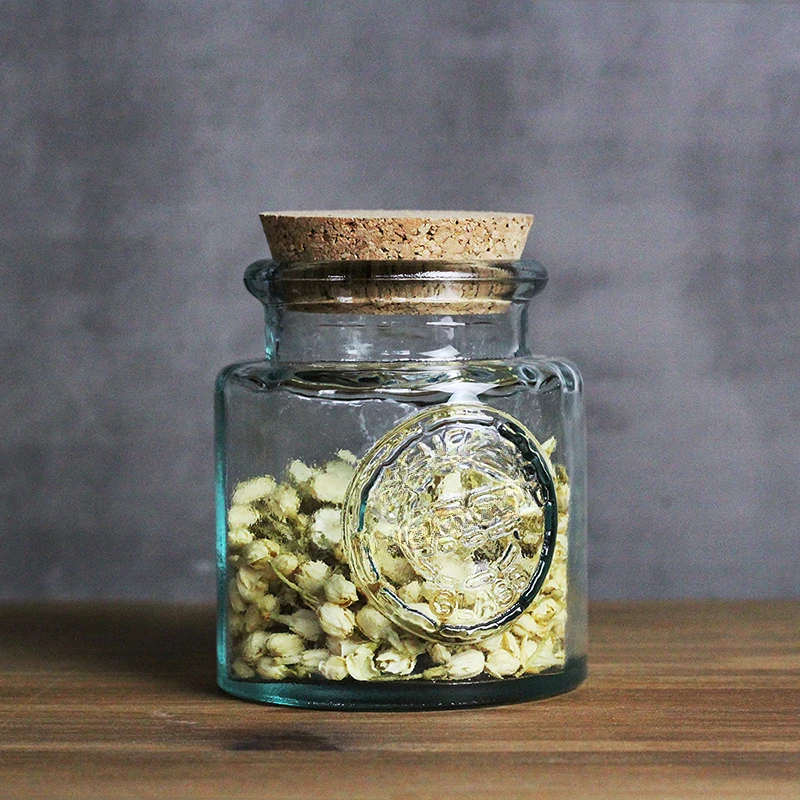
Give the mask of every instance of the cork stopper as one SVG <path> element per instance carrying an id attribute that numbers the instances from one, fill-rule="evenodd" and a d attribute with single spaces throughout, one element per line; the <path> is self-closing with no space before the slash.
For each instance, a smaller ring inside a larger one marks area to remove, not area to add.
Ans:
<path id="1" fill-rule="evenodd" d="M 520 260 L 533 219 L 529 214 L 452 211 L 297 211 L 260 214 L 273 259 L 281 265 L 273 277 L 273 294 L 291 310 L 322 313 L 425 314 L 482 314 L 503 312 L 510 305 L 519 280 L 513 262 Z"/>
<path id="2" fill-rule="evenodd" d="M 452 262 L 519 260 L 534 218 L 528 214 L 460 211 L 380 211 L 291 211 L 260 214 L 273 259 L 280 262 L 297 261 L 310 262 L 352 260 L 444 260 Z"/>

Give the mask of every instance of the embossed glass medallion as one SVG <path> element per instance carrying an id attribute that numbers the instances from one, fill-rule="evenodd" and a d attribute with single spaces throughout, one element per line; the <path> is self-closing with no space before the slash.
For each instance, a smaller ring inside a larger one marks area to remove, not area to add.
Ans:
<path id="1" fill-rule="evenodd" d="M 376 607 L 397 625 L 428 640 L 447 642 L 473 642 L 496 633 L 526 610 L 544 582 L 554 550 L 557 525 L 557 506 L 551 465 L 534 436 L 516 418 L 482 404 L 447 404 L 422 412 L 399 424 L 378 441 L 359 464 L 348 489 L 344 513 L 344 543 L 354 579 Z"/>

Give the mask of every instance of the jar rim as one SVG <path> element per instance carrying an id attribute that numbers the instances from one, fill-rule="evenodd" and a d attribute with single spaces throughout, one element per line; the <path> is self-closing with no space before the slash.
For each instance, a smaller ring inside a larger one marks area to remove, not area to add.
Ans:
<path id="1" fill-rule="evenodd" d="M 524 303 L 544 288 L 548 278 L 546 268 L 536 260 L 500 261 L 480 261 L 394 260 L 351 260 L 310 262 L 261 260 L 253 263 L 246 269 L 244 283 L 249 292 L 266 305 L 284 307 L 288 310 L 319 313 L 438 314 L 475 314 L 504 312 L 511 305 Z"/>

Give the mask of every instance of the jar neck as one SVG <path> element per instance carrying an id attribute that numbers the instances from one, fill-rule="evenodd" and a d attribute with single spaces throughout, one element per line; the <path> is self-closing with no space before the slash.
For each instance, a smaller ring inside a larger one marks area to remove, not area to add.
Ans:
<path id="1" fill-rule="evenodd" d="M 410 361 L 414 362 L 505 359 L 527 354 L 527 316 L 525 305 L 511 304 L 501 313 L 458 315 L 391 315 L 299 312 L 273 306 L 266 307 L 266 357 L 271 360 L 294 363 Z"/>

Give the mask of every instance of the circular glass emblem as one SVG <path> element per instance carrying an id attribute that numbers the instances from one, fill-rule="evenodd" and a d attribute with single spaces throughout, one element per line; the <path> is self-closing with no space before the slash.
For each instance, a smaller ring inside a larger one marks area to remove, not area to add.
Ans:
<path id="1" fill-rule="evenodd" d="M 557 526 L 557 506 L 551 467 L 537 440 L 520 422 L 508 414 L 478 404 L 451 404 L 420 412 L 391 430 L 374 445 L 357 467 L 345 500 L 344 543 L 354 578 L 375 606 L 397 625 L 429 640 L 448 642 L 475 641 L 498 632 L 526 609 L 545 580 L 554 549 Z"/>

